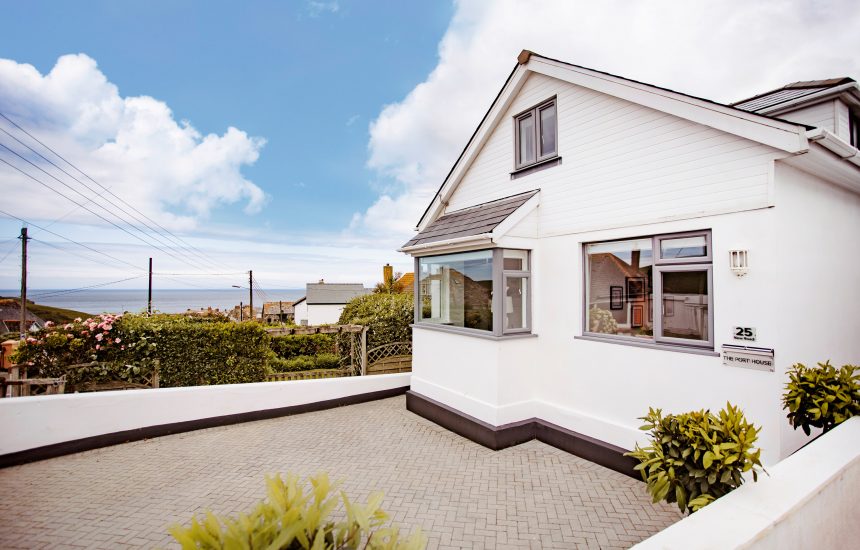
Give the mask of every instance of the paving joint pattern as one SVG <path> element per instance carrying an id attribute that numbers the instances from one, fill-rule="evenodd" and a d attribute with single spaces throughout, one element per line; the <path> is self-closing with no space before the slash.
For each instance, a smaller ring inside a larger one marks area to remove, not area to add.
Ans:
<path id="1" fill-rule="evenodd" d="M 681 519 L 677 508 L 652 503 L 643 483 L 535 440 L 500 451 L 491 451 L 405 410 L 404 396 L 298 415 L 189 432 L 95 450 L 0 470 L 0 513 L 4 519 L 0 548 L 93 547 L 174 547 L 166 527 L 207 509 L 226 515 L 248 510 L 265 495 L 264 475 L 291 472 L 304 476 L 327 470 L 332 479 L 343 479 L 342 487 L 353 500 L 363 500 L 376 489 L 385 492 L 384 507 L 406 532 L 420 526 L 429 539 L 429 548 L 627 548 Z"/>

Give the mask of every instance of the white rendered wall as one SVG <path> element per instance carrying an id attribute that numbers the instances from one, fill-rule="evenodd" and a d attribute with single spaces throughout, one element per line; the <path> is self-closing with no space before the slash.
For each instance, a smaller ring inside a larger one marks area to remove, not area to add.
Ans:
<path id="1" fill-rule="evenodd" d="M 306 301 L 302 301 L 301 303 L 294 305 L 294 320 L 297 325 L 308 324 L 302 322 L 308 320 L 308 310 Z"/>
<path id="2" fill-rule="evenodd" d="M 312 326 L 326 324 L 337 324 L 341 313 L 346 305 L 342 304 L 309 304 L 307 307 L 307 312 L 308 324 Z"/>
<path id="3" fill-rule="evenodd" d="M 78 439 L 139 428 L 248 412 L 300 405 L 366 393 L 408 386 L 410 382 L 410 373 L 360 377 L 261 383 L 118 391 L 0 399 L 0 455 Z"/>
<path id="4" fill-rule="evenodd" d="M 745 548 L 761 550 L 855 548 L 860 540 L 860 468 L 860 418 L 854 417 L 768 470 L 769 475 L 760 476 L 757 483 L 749 482 L 699 511 L 685 518 L 634 547 L 640 550 L 669 550 Z"/>
<path id="5" fill-rule="evenodd" d="M 776 228 L 778 232 L 776 263 L 778 275 L 774 280 L 778 285 L 780 295 L 775 302 L 779 315 L 777 342 L 777 370 L 782 373 L 793 364 L 799 362 L 809 365 L 830 359 L 834 365 L 860 364 L 860 196 L 778 162 L 776 174 Z M 793 430 L 787 422 L 782 424 L 782 455 L 787 454 L 802 445 L 808 439 L 803 432 Z M 780 380 L 783 384 L 788 378 L 781 373 Z"/>

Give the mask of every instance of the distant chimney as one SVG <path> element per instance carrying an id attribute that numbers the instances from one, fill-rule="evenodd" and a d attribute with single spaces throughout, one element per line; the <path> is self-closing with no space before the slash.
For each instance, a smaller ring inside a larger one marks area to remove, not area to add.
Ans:
<path id="1" fill-rule="evenodd" d="M 393 278 L 393 267 L 389 265 L 391 264 L 386 263 L 383 267 L 383 283 L 387 282 L 388 281 Z"/>
<path id="2" fill-rule="evenodd" d="M 325 283 L 324 279 L 320 279 L 318 284 L 325 284 Z"/>
<path id="3" fill-rule="evenodd" d="M 638 271 L 640 266 L 640 259 L 641 251 L 637 250 L 631 251 L 631 265 L 633 269 Z"/>

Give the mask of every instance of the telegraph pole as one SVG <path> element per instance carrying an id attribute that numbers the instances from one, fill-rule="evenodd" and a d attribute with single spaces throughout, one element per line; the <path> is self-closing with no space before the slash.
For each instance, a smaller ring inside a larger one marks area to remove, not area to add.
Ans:
<path id="1" fill-rule="evenodd" d="M 150 256 L 149 260 L 148 281 L 148 300 L 147 311 L 150 316 L 152 313 L 152 288 L 153 266 L 153 260 Z"/>
<path id="2" fill-rule="evenodd" d="M 255 317 L 253 309 L 253 281 L 252 270 L 249 270 L 249 296 L 250 318 L 252 321 L 255 320 Z"/>
<path id="3" fill-rule="evenodd" d="M 26 317 L 27 283 L 27 255 L 28 227 L 22 227 L 20 237 L 22 244 L 22 261 L 21 284 L 20 313 L 20 339 L 24 341 L 26 333 Z"/>

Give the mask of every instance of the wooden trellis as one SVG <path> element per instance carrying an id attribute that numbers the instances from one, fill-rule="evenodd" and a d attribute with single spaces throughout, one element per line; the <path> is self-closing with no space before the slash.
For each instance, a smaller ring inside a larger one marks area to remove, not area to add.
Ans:
<path id="1" fill-rule="evenodd" d="M 325 334 L 332 334 L 339 335 L 336 339 L 336 352 L 340 357 L 341 367 L 356 375 L 365 375 L 367 370 L 367 327 L 360 325 L 348 324 L 342 325 L 300 326 L 271 328 L 266 330 L 272 336 Z M 349 353 L 341 353 L 342 347 L 348 347 Z"/>
<path id="2" fill-rule="evenodd" d="M 403 372 L 407 372 L 411 371 L 412 363 L 412 343 L 408 341 L 390 343 L 375 347 L 367 351 L 367 374 L 379 374 Z"/>

